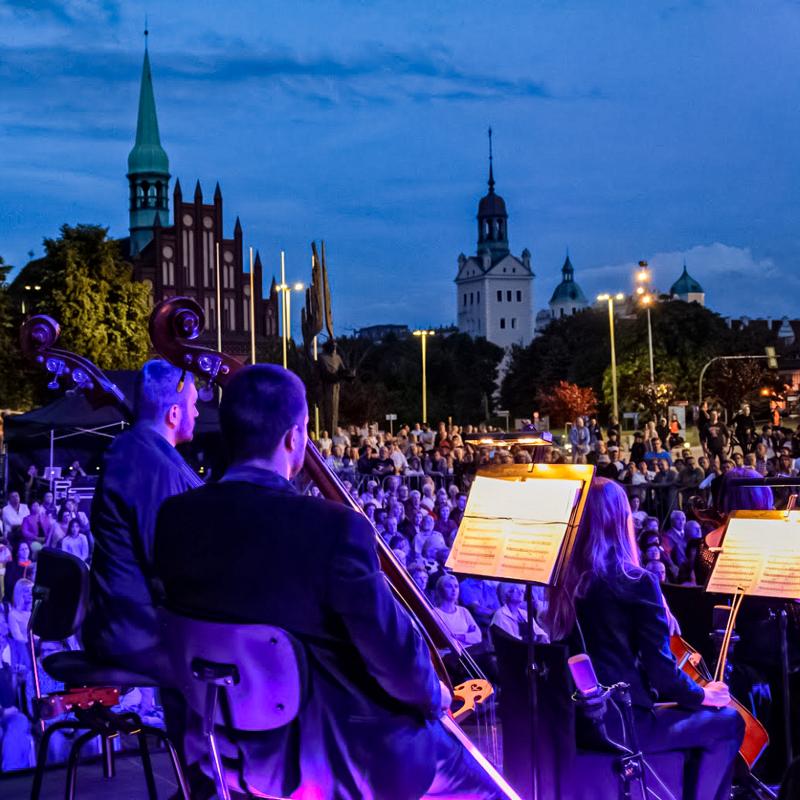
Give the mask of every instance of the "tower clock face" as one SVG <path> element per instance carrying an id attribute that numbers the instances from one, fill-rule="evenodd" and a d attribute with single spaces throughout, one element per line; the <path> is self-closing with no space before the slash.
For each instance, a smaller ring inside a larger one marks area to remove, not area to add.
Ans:
<path id="1" fill-rule="evenodd" d="M 191 227 L 193 223 L 193 219 L 191 215 L 187 214 L 186 213 L 183 217 L 183 224 L 187 227 Z"/>

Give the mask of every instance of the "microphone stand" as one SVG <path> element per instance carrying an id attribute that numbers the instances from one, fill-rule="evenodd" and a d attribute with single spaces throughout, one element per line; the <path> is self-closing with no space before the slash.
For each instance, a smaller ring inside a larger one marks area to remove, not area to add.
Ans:
<path id="1" fill-rule="evenodd" d="M 525 591 L 527 611 L 528 663 L 527 668 L 529 683 L 529 707 L 531 746 L 530 750 L 531 788 L 531 800 L 539 800 L 539 775 L 537 754 L 538 750 L 538 676 L 539 668 L 536 660 L 534 626 L 534 608 L 532 584 L 528 583 Z"/>

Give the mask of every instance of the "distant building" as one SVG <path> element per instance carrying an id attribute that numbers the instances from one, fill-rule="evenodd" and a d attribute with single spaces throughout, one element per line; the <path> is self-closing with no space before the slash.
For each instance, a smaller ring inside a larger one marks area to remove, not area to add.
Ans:
<path id="1" fill-rule="evenodd" d="M 240 355 L 250 354 L 250 277 L 244 268 L 241 225 L 237 217 L 231 239 L 224 236 L 222 194 L 218 183 L 211 203 L 205 203 L 198 181 L 191 201 L 184 202 L 180 184 L 176 181 L 173 197 L 173 222 L 169 221 L 169 160 L 160 140 L 149 57 L 145 47 L 140 91 L 135 144 L 128 157 L 129 207 L 130 238 L 122 242 L 124 251 L 133 264 L 135 278 L 149 286 L 152 304 L 173 296 L 190 296 L 204 309 L 208 336 L 217 330 L 217 248 L 219 252 L 219 270 L 223 345 L 229 352 Z M 255 329 L 257 338 L 278 336 L 278 293 L 274 278 L 268 297 L 263 295 L 263 271 L 260 257 L 257 253 L 254 262 L 254 282 Z"/>
<path id="2" fill-rule="evenodd" d="M 488 192 L 480 201 L 477 214 L 478 230 L 477 255 L 468 257 L 461 253 L 458 258 L 458 271 L 455 279 L 458 329 L 475 337 L 483 337 L 504 348 L 514 344 L 527 345 L 533 336 L 533 272 L 531 266 L 531 254 L 526 248 L 518 258 L 510 253 L 507 224 L 508 216 L 504 199 L 495 193 L 490 130 L 490 144 Z"/>
<path id="3" fill-rule="evenodd" d="M 670 294 L 673 299 L 678 299 L 687 302 L 696 302 L 703 306 L 705 305 L 705 292 L 699 283 L 688 274 L 687 268 L 684 261 L 682 274 L 672 286 L 670 290 Z"/>
<path id="4" fill-rule="evenodd" d="M 409 326 L 400 324 L 379 324 L 358 329 L 355 333 L 355 337 L 365 338 L 377 343 L 382 341 L 389 336 L 393 336 L 397 338 L 406 338 L 410 333 Z"/>
<path id="5" fill-rule="evenodd" d="M 556 288 L 549 302 L 552 319 L 570 316 L 589 307 L 586 297 L 580 286 L 574 281 L 574 268 L 567 253 L 566 258 L 561 270 L 562 274 L 562 281 Z"/>

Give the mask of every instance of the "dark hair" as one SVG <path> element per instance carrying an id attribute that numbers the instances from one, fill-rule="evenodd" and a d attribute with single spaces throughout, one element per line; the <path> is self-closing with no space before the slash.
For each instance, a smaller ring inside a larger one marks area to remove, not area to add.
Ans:
<path id="1" fill-rule="evenodd" d="M 172 406 L 176 404 L 180 405 L 184 396 L 183 392 L 188 384 L 194 382 L 191 373 L 184 373 L 181 369 L 161 359 L 155 359 L 145 363 L 136 377 L 134 400 L 134 413 L 137 420 L 157 421 Z M 178 388 L 183 377 L 184 386 L 181 392 Z"/>
<path id="2" fill-rule="evenodd" d="M 236 374 L 223 392 L 219 412 L 221 431 L 231 459 L 237 461 L 271 456 L 277 448 L 282 438 L 292 426 L 304 424 L 304 417 L 307 412 L 305 388 L 301 380 L 293 373 L 277 365 L 264 364 L 247 366 Z"/>
<path id="3" fill-rule="evenodd" d="M 81 527 L 80 522 L 77 518 L 73 517 L 67 524 L 66 535 L 71 535 L 71 532 L 74 525 L 77 525 L 79 535 L 81 532 Z"/>

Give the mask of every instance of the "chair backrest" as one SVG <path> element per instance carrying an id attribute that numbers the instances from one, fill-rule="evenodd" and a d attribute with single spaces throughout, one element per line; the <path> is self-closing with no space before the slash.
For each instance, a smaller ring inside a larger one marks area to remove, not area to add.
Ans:
<path id="1" fill-rule="evenodd" d="M 89 569 L 83 560 L 71 554 L 51 548 L 42 548 L 38 554 L 33 594 L 34 603 L 30 626 L 33 633 L 44 640 L 53 641 L 66 639 L 77 632 L 82 623 L 87 611 L 89 594 Z"/>
<path id="2" fill-rule="evenodd" d="M 267 625 L 212 622 L 189 617 L 162 608 L 159 612 L 163 638 L 169 651 L 173 685 L 180 689 L 190 708 L 202 718 L 206 710 L 207 688 L 210 682 L 221 686 L 221 699 L 217 709 L 215 723 L 243 731 L 270 730 L 284 726 L 296 717 L 305 695 L 306 677 L 306 659 L 301 645 L 283 629 Z M 214 673 L 218 676 L 232 674 L 231 681 L 212 680 Z"/>

